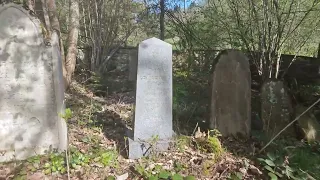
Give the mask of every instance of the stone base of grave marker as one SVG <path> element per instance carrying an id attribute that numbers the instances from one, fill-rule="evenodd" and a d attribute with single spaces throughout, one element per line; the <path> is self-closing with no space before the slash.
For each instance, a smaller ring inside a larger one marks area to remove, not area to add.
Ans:
<path id="1" fill-rule="evenodd" d="M 129 159 L 136 159 L 150 155 L 153 151 L 157 152 L 166 151 L 169 149 L 170 145 L 170 140 L 159 140 L 154 143 L 149 143 L 153 141 L 151 139 L 149 142 L 137 141 L 132 140 L 134 139 L 128 138 L 129 140 Z"/>
<path id="2" fill-rule="evenodd" d="M 130 159 L 137 159 L 143 157 L 149 156 L 151 152 L 160 152 L 167 151 L 170 147 L 170 145 L 172 141 L 172 139 L 168 139 L 164 140 L 165 139 L 157 140 L 153 143 L 152 142 L 153 140 L 151 139 L 147 141 L 135 140 L 134 140 L 133 136 L 133 132 L 132 130 L 128 130 L 127 133 L 128 140 L 127 144 L 129 148 L 129 152 L 128 157 Z M 176 134 L 173 130 L 172 132 L 172 137 L 174 137 L 177 135 Z"/>

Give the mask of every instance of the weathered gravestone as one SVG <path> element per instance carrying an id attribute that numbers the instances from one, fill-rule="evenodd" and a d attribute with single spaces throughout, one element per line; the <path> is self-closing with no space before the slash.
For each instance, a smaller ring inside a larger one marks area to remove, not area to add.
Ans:
<path id="1" fill-rule="evenodd" d="M 303 114 L 305 115 L 300 116 L 301 114 L 308 109 L 308 107 L 300 105 L 296 105 L 294 108 L 294 117 L 296 117 L 301 116 L 300 117 L 297 121 L 296 127 L 297 129 L 297 135 L 301 135 L 301 138 L 303 138 L 308 141 L 307 142 L 311 143 L 315 141 L 320 142 L 320 124 L 317 120 L 314 114 L 311 110 L 310 110 Z"/>
<path id="2" fill-rule="evenodd" d="M 137 79 L 136 84 L 136 101 L 133 130 L 134 128 L 133 139 L 129 139 L 129 159 L 135 159 L 150 154 L 150 146 L 153 140 L 157 140 L 153 146 L 154 150 L 159 151 L 166 150 L 169 146 L 169 141 L 173 134 L 172 123 L 172 47 L 171 45 L 156 38 L 152 38 L 141 42 L 139 46 L 138 57 Z"/>
<path id="3" fill-rule="evenodd" d="M 137 77 L 137 71 L 138 55 L 138 49 L 136 48 L 134 49 L 130 49 L 129 56 L 129 81 L 135 81 Z"/>
<path id="4" fill-rule="evenodd" d="M 288 124 L 290 123 L 293 110 L 290 98 L 288 94 L 285 86 L 283 82 L 278 80 L 270 80 L 265 82 L 262 86 L 261 91 L 261 116 L 263 123 L 263 129 L 266 133 L 269 138 L 273 137 Z M 294 133 L 294 129 L 291 125 L 282 135 L 288 135 Z"/>
<path id="5" fill-rule="evenodd" d="M 51 45 L 45 45 L 41 31 L 39 20 L 29 15 L 27 11 L 20 6 L 13 4 L 7 4 L 0 7 L 0 81 L 1 85 L 0 94 L 0 152 L 0 161 L 20 160 L 31 156 L 45 153 L 49 150 L 65 150 L 67 147 L 67 130 L 65 121 L 57 114 L 64 111 L 63 99 L 64 101 L 64 91 L 62 75 L 62 66 L 59 51 L 59 40 L 57 34 L 54 33 L 51 39 Z"/>
<path id="6" fill-rule="evenodd" d="M 212 86 L 211 101 L 211 106 L 210 129 L 218 129 L 224 136 L 241 134 L 246 136 L 250 134 L 251 124 L 251 77 L 248 58 L 241 52 L 234 50 L 226 50 L 221 52 L 215 60 L 213 67 L 213 77 L 211 85 Z"/>

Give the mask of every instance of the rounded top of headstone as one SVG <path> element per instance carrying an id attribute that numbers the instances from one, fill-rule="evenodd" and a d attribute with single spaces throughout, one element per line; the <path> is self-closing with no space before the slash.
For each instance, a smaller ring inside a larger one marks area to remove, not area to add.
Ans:
<path id="1" fill-rule="evenodd" d="M 222 50 L 220 54 L 222 55 L 227 54 L 236 54 L 234 55 L 245 57 L 247 59 L 248 59 L 246 55 L 241 51 L 236 49 L 224 49 L 226 50 Z"/>
<path id="2" fill-rule="evenodd" d="M 143 41 L 138 45 L 143 48 L 148 48 L 150 45 L 155 46 L 166 46 L 171 48 L 172 46 L 172 45 L 166 42 L 154 37 L 147 39 Z"/>
<path id="3" fill-rule="evenodd" d="M 10 3 L 0 6 L 0 22 L 2 26 L 0 28 L 0 34 L 4 36 L 0 37 L 1 38 L 14 39 L 18 41 L 22 39 L 23 39 L 25 44 L 32 45 L 38 45 L 42 43 L 42 38 L 37 38 L 42 36 L 41 28 L 40 24 L 40 20 L 30 15 L 27 10 L 26 10 L 20 5 L 12 3 Z"/>
<path id="4" fill-rule="evenodd" d="M 15 8 L 21 11 L 27 15 L 29 17 L 34 17 L 32 16 L 31 16 L 28 10 L 24 8 L 22 4 L 18 4 L 10 2 L 10 3 L 1 4 L 0 2 L 0 13 L 5 10 L 9 8 Z"/>
<path id="5" fill-rule="evenodd" d="M 250 72 L 250 68 L 249 59 L 245 54 L 238 50 L 232 49 L 224 49 L 226 50 L 222 50 L 213 61 L 212 66 L 212 71 L 213 73 L 217 65 L 218 64 L 227 64 L 231 61 L 239 63 L 242 68 L 244 69 L 248 69 L 248 72 Z"/>

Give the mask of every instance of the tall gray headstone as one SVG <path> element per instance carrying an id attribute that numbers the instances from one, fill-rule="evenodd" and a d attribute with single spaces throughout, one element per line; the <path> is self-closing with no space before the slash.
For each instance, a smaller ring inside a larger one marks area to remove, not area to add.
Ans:
<path id="1" fill-rule="evenodd" d="M 0 81 L 1 85 L 0 94 L 0 153 L 0 161 L 22 160 L 34 155 L 43 154 L 51 150 L 65 150 L 67 147 L 67 129 L 65 121 L 58 114 L 64 112 L 64 85 L 62 75 L 62 67 L 59 50 L 59 39 L 55 32 L 52 36 L 50 45 L 45 45 L 39 20 L 29 15 L 29 13 L 20 6 L 13 4 L 7 4 L 0 7 Z"/>
<path id="2" fill-rule="evenodd" d="M 213 68 L 212 90 L 211 97 L 211 108 L 210 129 L 217 129 L 225 136 L 242 134 L 242 135 L 246 136 L 250 135 L 251 123 L 251 76 L 248 58 L 241 52 L 234 50 L 223 50 L 215 60 Z"/>
<path id="3" fill-rule="evenodd" d="M 134 132 L 133 139 L 129 139 L 129 159 L 135 159 L 147 155 L 150 153 L 149 149 L 151 141 L 156 139 L 152 139 L 158 136 L 154 150 L 159 151 L 166 150 L 169 146 L 169 141 L 172 137 L 173 133 L 172 124 L 172 47 L 171 45 L 156 38 L 152 38 L 139 43 L 138 59 L 136 89 L 136 97 L 134 123 Z"/>

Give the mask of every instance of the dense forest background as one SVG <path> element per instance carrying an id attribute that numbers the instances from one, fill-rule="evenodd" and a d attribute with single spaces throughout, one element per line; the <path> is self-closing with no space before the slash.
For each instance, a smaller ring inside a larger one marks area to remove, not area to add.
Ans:
<path id="1" fill-rule="evenodd" d="M 183 51 L 188 55 L 186 66 L 191 67 L 197 63 L 193 50 L 209 50 L 238 49 L 245 51 L 249 51 L 256 64 L 259 75 L 269 78 L 277 77 L 278 73 L 279 55 L 284 54 L 317 57 L 319 46 L 319 2 L 314 0 L 304 1 L 295 0 L 275 1 L 251 1 L 229 0 L 209 1 L 169 0 L 157 1 L 153 0 L 135 1 L 97 0 L 93 1 L 57 1 L 57 12 L 61 27 L 61 34 L 66 52 L 71 40 L 70 33 L 75 30 L 79 33 L 77 47 L 82 48 L 88 47 L 92 48 L 91 60 L 87 63 L 92 71 L 96 71 L 98 66 L 104 72 L 108 61 L 118 46 L 136 46 L 141 41 L 151 37 L 158 37 L 172 44 L 175 49 Z M 213 61 L 209 57 L 201 61 Z M 256 53 L 264 51 L 265 55 L 260 55 Z M 202 64 L 207 66 L 211 63 L 202 62 Z"/>

